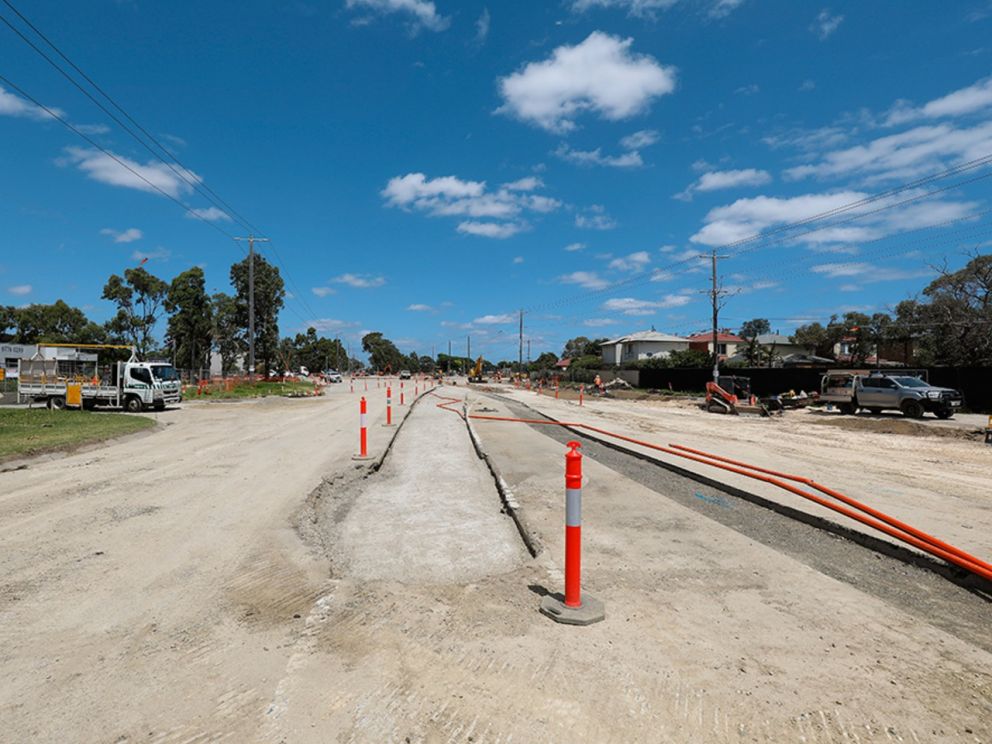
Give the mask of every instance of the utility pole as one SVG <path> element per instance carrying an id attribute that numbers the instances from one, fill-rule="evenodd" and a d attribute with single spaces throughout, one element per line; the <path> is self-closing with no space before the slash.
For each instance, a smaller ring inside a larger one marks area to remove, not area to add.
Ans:
<path id="1" fill-rule="evenodd" d="M 234 240 L 239 241 L 247 240 L 249 247 L 249 308 L 248 312 L 249 316 L 249 378 L 253 383 L 255 372 L 255 314 L 254 291 L 254 242 L 269 242 L 269 238 L 257 238 L 253 235 L 249 235 L 247 238 L 235 237 Z"/>
<path id="2" fill-rule="evenodd" d="M 471 341 L 470 336 L 471 335 L 467 336 L 467 359 L 469 364 L 471 365 Z"/>
<path id="3" fill-rule="evenodd" d="M 529 366 L 531 359 L 531 342 L 529 338 L 527 341 L 527 360 Z"/>
<path id="4" fill-rule="evenodd" d="M 451 339 L 448 342 L 448 352 L 446 364 L 447 369 L 446 370 L 447 373 L 450 374 L 451 364 L 451 355 L 452 351 L 451 346 Z"/>
<path id="5" fill-rule="evenodd" d="M 518 373 L 522 374 L 523 370 L 523 336 L 524 312 L 521 308 L 519 316 L 519 338 L 518 361 Z"/>
<path id="6" fill-rule="evenodd" d="M 711 264 L 712 268 L 711 277 L 711 289 L 709 293 L 711 297 L 712 307 L 712 333 L 713 355 L 713 381 L 717 382 L 719 375 L 718 321 L 719 311 L 723 306 L 720 299 L 730 293 L 719 288 L 717 274 L 717 263 L 718 259 L 725 259 L 729 256 L 718 256 L 714 247 L 711 254 Z"/>

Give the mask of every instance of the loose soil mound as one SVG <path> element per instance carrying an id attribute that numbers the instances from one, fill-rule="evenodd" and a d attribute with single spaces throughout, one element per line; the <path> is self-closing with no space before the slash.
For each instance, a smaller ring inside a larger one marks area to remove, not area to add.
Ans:
<path id="1" fill-rule="evenodd" d="M 892 417 L 871 418 L 858 416 L 828 417 L 821 418 L 810 416 L 808 422 L 813 424 L 834 426 L 851 431 L 855 431 L 914 436 L 931 436 L 972 441 L 982 441 L 985 433 L 979 429 L 969 429 L 941 426 L 932 426 L 927 423 Z"/>

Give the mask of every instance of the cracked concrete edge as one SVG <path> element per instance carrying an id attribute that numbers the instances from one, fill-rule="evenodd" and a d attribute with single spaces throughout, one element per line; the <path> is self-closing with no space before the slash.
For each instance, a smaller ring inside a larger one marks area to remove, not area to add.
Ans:
<path id="1" fill-rule="evenodd" d="M 503 506 L 502 511 L 512 519 L 525 546 L 532 558 L 536 558 L 542 551 L 543 547 L 527 523 L 519 503 L 514 495 L 512 490 L 496 464 L 484 449 L 481 440 L 475 430 L 468 415 L 467 398 L 463 406 L 463 417 L 471 440 L 478 457 L 485 462 L 494 481 Z"/>

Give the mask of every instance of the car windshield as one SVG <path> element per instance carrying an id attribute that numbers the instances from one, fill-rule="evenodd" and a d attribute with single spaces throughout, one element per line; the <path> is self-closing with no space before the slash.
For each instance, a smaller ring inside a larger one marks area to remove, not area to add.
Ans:
<path id="1" fill-rule="evenodd" d="M 151 367 L 152 373 L 157 380 L 166 381 L 174 381 L 179 379 L 177 371 L 170 365 L 159 365 Z"/>
<path id="2" fill-rule="evenodd" d="M 907 376 L 902 376 L 890 378 L 903 387 L 918 388 L 926 388 L 931 386 L 919 378 Z"/>

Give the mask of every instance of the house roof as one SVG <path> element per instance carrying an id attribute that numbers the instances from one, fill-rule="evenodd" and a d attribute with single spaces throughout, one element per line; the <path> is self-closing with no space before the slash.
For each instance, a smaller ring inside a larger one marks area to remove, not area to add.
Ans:
<path id="1" fill-rule="evenodd" d="M 740 343 L 745 343 L 745 339 L 731 333 L 720 332 L 717 335 L 718 342 Z M 688 337 L 688 341 L 699 341 L 712 342 L 712 332 L 704 332 Z"/>
<path id="2" fill-rule="evenodd" d="M 561 358 L 554 366 L 557 368 L 567 368 L 570 364 L 572 360 L 571 358 Z"/>
<path id="3" fill-rule="evenodd" d="M 768 334 L 757 335 L 756 340 L 759 345 L 770 345 L 774 344 L 781 345 L 797 345 L 787 336 L 779 334 L 770 333 Z"/>
<path id="4" fill-rule="evenodd" d="M 682 337 L 651 330 L 633 333 L 604 342 L 600 346 L 605 346 L 620 343 L 645 342 L 688 342 L 689 339 Z"/>

